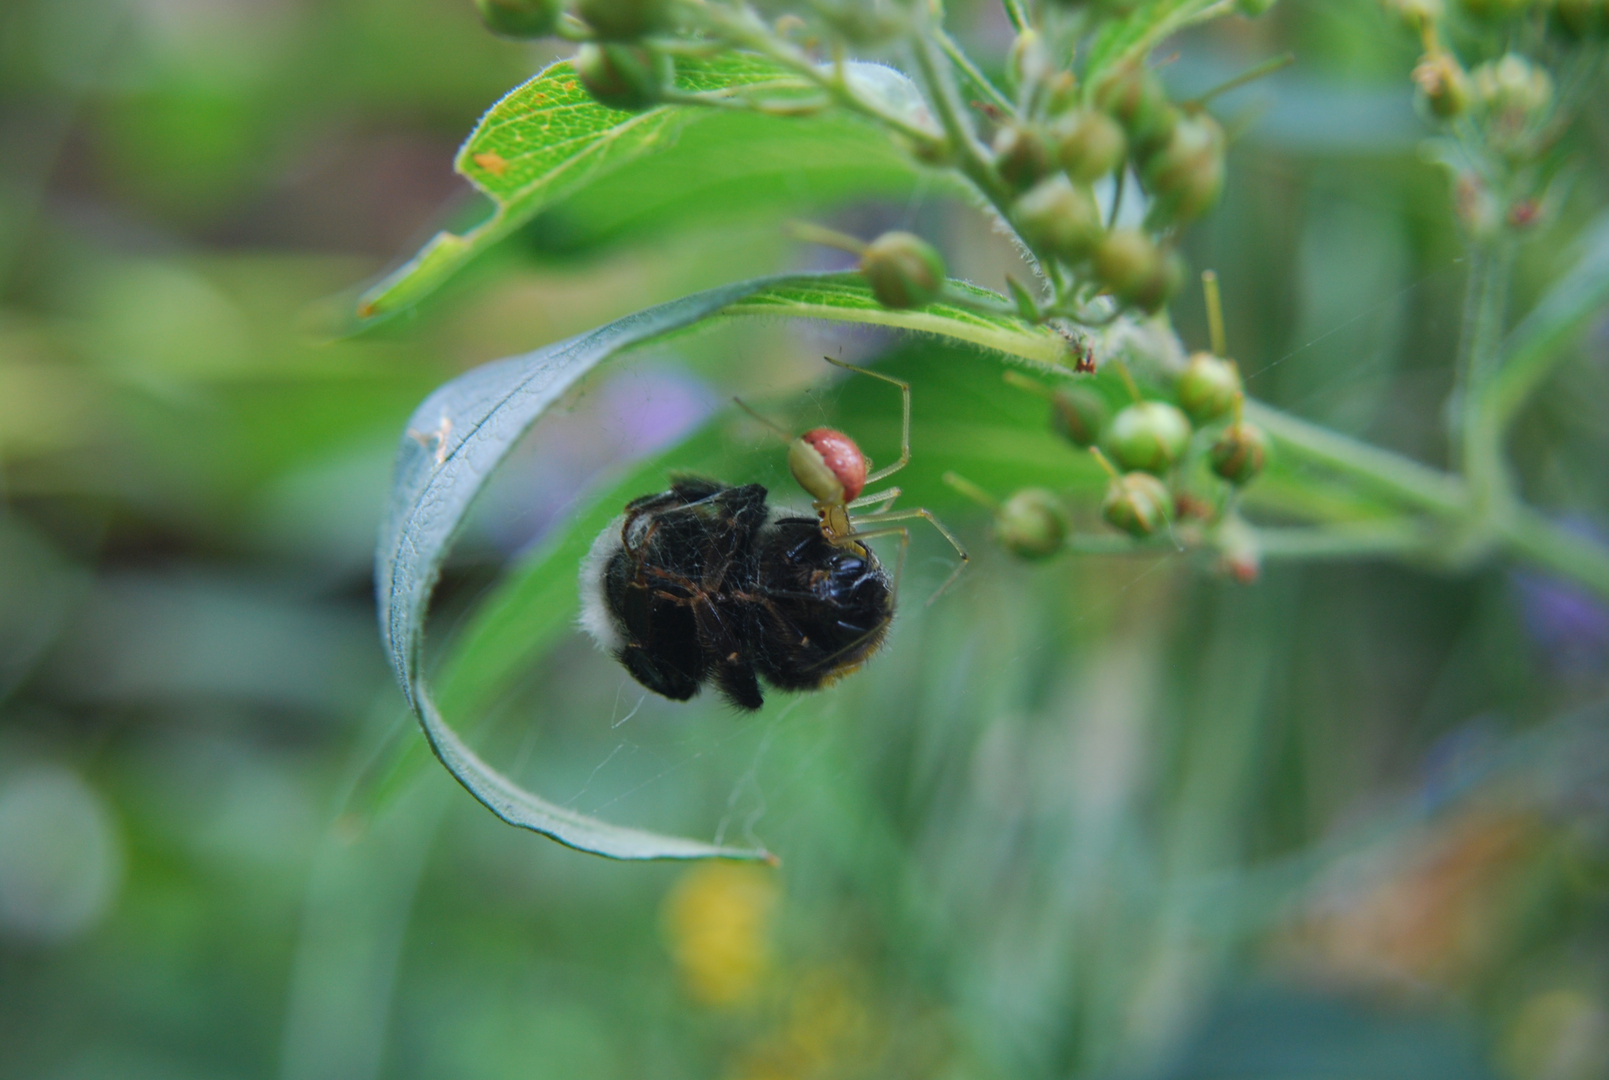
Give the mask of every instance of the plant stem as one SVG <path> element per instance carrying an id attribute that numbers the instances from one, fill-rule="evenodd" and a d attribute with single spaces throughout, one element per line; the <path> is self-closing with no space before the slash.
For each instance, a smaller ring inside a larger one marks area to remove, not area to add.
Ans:
<path id="1" fill-rule="evenodd" d="M 1604 599 L 1609 600 L 1609 550 L 1601 544 L 1557 524 L 1530 507 L 1516 506 L 1498 524 L 1502 539 L 1513 553 L 1543 568 L 1587 586 Z"/>
<path id="2" fill-rule="evenodd" d="M 826 72 L 798 48 L 778 37 L 756 13 L 747 7 L 735 11 L 712 4 L 688 4 L 683 10 L 690 24 L 703 26 L 733 45 L 752 50 L 794 71 L 826 91 L 842 105 L 882 124 L 929 150 L 941 150 L 944 143 L 942 137 L 892 112 L 864 96 L 842 76 L 841 65 Z"/>
<path id="3" fill-rule="evenodd" d="M 1378 557 L 1396 558 L 1426 552 L 1435 539 L 1413 520 L 1394 518 L 1372 522 L 1355 522 L 1325 527 L 1262 527 L 1254 530 L 1258 551 L 1266 558 L 1300 558 L 1304 559 Z"/>
<path id="4" fill-rule="evenodd" d="M 1021 0 L 1002 0 L 1004 10 L 1015 31 L 1019 34 L 1030 28 L 1031 24 L 1027 14 L 1022 5 Z"/>
<path id="5" fill-rule="evenodd" d="M 965 74 L 970 82 L 990 99 L 992 104 L 1007 116 L 1016 116 L 1016 107 L 978 68 L 941 26 L 933 29 L 934 39 L 945 56 L 961 71 Z"/>
<path id="6" fill-rule="evenodd" d="M 1250 398 L 1243 403 L 1246 418 L 1266 430 L 1281 444 L 1281 450 L 1352 478 L 1375 493 L 1443 517 L 1461 517 L 1467 510 L 1468 494 L 1459 478 L 1292 416 Z"/>
<path id="7" fill-rule="evenodd" d="M 932 44 L 927 35 L 919 31 L 912 35 L 911 48 L 918 70 L 927 89 L 932 106 L 951 144 L 961 171 L 984 195 L 1002 215 L 1006 214 L 1009 194 L 987 159 L 984 150 L 978 143 L 956 99 L 953 85 L 934 57 Z"/>
<path id="8" fill-rule="evenodd" d="M 1604 306 L 1609 304 L 1609 214 L 1603 214 L 1586 230 L 1583 257 L 1521 321 L 1505 343 L 1498 370 L 1481 392 L 1479 405 L 1482 421 L 1502 432 L 1533 390 L 1569 355 L 1566 347 Z"/>

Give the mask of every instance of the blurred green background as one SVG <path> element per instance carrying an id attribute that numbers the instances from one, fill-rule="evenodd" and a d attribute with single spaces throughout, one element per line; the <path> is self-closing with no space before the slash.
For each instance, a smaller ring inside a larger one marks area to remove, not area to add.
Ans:
<path id="1" fill-rule="evenodd" d="M 710 699 L 683 706 L 651 699 L 577 633 L 516 608 L 499 630 L 505 653 L 542 640 L 514 679 L 483 680 L 461 663 L 444 689 L 451 715 L 492 761 L 549 798 L 619 822 L 767 844 L 782 868 L 609 864 L 501 825 L 427 761 L 378 650 L 368 574 L 391 454 L 411 407 L 452 374 L 711 284 L 821 261 L 783 240 L 778 222 L 804 212 L 863 234 L 898 223 L 935 237 L 960 274 L 996 288 L 1016 257 L 976 214 L 918 185 L 774 184 L 750 198 L 675 207 L 657 221 L 561 204 L 414 314 L 358 339 L 332 333 L 356 289 L 439 228 L 477 214 L 449 159 L 482 110 L 557 53 L 488 36 L 466 0 L 9 0 L 0 10 L 0 1076 L 59 1080 L 257 1077 L 1495 1077 L 1577 1080 L 1609 1074 L 1609 609 L 1564 584 L 1499 568 L 1465 580 L 1386 565 L 1271 565 L 1255 587 L 1237 586 L 1175 556 L 1020 565 L 988 543 L 987 523 L 936 482 L 951 467 L 998 491 L 1038 482 L 1092 495 L 1092 472 L 1044 430 L 1040 408 L 968 352 L 813 325 L 738 324 L 653 349 L 602 372 L 537 431 L 488 493 L 441 589 L 436 640 L 457 648 L 506 568 L 647 454 L 649 480 L 688 462 L 787 491 L 779 450 L 729 418 L 682 443 L 736 391 L 793 423 L 833 421 L 891 460 L 898 405 L 884 387 L 825 379 L 819 354 L 877 358 L 915 382 L 916 460 L 901 485 L 951 519 L 979 556 L 959 586 L 929 609 L 920 603 L 949 569 L 942 543 L 918 538 L 893 639 L 873 665 L 829 691 L 740 718 Z M 1167 79 L 1188 92 L 1284 48 L 1297 66 L 1222 103 L 1237 140 L 1226 199 L 1186 245 L 1224 281 L 1231 346 L 1259 397 L 1438 464 L 1463 273 L 1443 176 L 1422 160 L 1407 74 L 1417 50 L 1369 0 L 1289 0 L 1260 22 L 1231 21 L 1184 41 Z M 1601 323 L 1522 420 L 1513 447 L 1528 496 L 1600 533 L 1609 519 L 1609 328 Z M 1566 264 L 1569 238 L 1608 200 L 1609 119 L 1599 107 L 1570 135 L 1581 164 L 1558 224 L 1523 257 L 1522 305 Z M 979 54 L 998 64 L 1009 36 L 995 8 L 959 6 L 954 21 Z M 1186 341 L 1204 343 L 1202 303 L 1189 295 L 1174 310 Z"/>

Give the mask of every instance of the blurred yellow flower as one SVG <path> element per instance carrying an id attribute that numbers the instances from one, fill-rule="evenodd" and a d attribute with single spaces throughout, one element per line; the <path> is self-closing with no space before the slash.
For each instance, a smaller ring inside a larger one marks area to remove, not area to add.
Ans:
<path id="1" fill-rule="evenodd" d="M 788 989 L 785 1016 L 776 1028 L 750 1045 L 739 1057 L 732 1075 L 733 1080 L 819 1080 L 846 1074 L 875 1056 L 868 1045 L 871 1030 L 864 1002 L 845 973 L 829 969 L 817 969 L 796 980 Z"/>
<path id="2" fill-rule="evenodd" d="M 729 1006 L 753 999 L 770 962 L 769 939 L 771 917 L 779 891 L 773 873 L 760 867 L 725 863 L 705 863 L 687 871 L 668 896 L 664 907 L 666 934 L 674 960 L 691 994 L 704 1005 Z"/>

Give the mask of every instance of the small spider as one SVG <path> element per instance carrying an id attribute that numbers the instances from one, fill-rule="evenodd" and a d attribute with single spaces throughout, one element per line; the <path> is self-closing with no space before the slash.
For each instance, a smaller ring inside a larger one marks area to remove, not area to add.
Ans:
<path id="1" fill-rule="evenodd" d="M 898 386 L 903 396 L 902 451 L 897 463 L 875 472 L 852 439 L 834 429 L 816 428 L 790 441 L 788 460 L 793 475 L 814 500 L 815 518 L 780 514 L 767 506 L 767 489 L 757 484 L 730 486 L 696 476 L 673 479 L 670 490 L 638 498 L 600 534 L 581 570 L 582 624 L 644 687 L 675 700 L 688 700 L 709 680 L 740 709 L 758 709 L 763 702 L 758 679 L 784 690 L 816 690 L 857 669 L 881 646 L 892 618 L 897 582 L 910 541 L 906 521 L 925 518 L 953 545 L 961 560 L 939 592 L 952 582 L 969 559 L 960 542 L 926 509 L 892 510 L 899 488 L 865 496 L 864 486 L 895 473 L 910 461 L 910 387 L 903 380 L 828 360 Z M 892 581 L 866 541 L 896 535 L 901 538 L 900 561 Z M 871 513 L 851 513 L 869 505 L 879 508 Z"/>

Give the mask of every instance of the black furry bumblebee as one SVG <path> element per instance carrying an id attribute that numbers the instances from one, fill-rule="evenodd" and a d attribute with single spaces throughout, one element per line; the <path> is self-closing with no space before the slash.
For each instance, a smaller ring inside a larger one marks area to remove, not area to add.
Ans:
<path id="1" fill-rule="evenodd" d="M 581 570 L 582 624 L 646 688 L 673 700 L 688 700 L 709 680 L 738 708 L 754 710 L 764 704 L 759 679 L 781 690 L 815 690 L 858 668 L 882 645 L 893 617 L 896 585 L 865 541 L 877 537 L 900 536 L 902 565 L 909 531 L 894 523 L 922 517 L 935 525 L 961 556 L 952 580 L 969 558 L 959 543 L 927 509 L 891 510 L 899 488 L 862 496 L 865 485 L 896 472 L 909 461 L 910 399 L 908 383 L 868 370 L 869 375 L 901 387 L 904 409 L 902 452 L 898 462 L 868 476 L 869 463 L 850 437 L 821 427 L 792 440 L 788 462 L 794 476 L 814 500 L 815 518 L 773 512 L 762 485 L 729 486 L 699 477 L 676 478 L 668 491 L 636 498 L 597 538 Z M 851 510 L 874 505 L 880 510 L 851 516 Z"/>
<path id="2" fill-rule="evenodd" d="M 758 679 L 782 690 L 814 690 L 861 665 L 882 644 L 894 610 L 893 582 L 868 547 L 829 543 L 815 518 L 771 515 L 765 487 L 755 484 L 733 487 L 702 478 L 675 479 L 669 491 L 636 499 L 596 541 L 583 574 L 584 624 L 644 687 L 674 700 L 688 700 L 709 680 L 738 708 L 757 709 L 764 703 Z"/>

